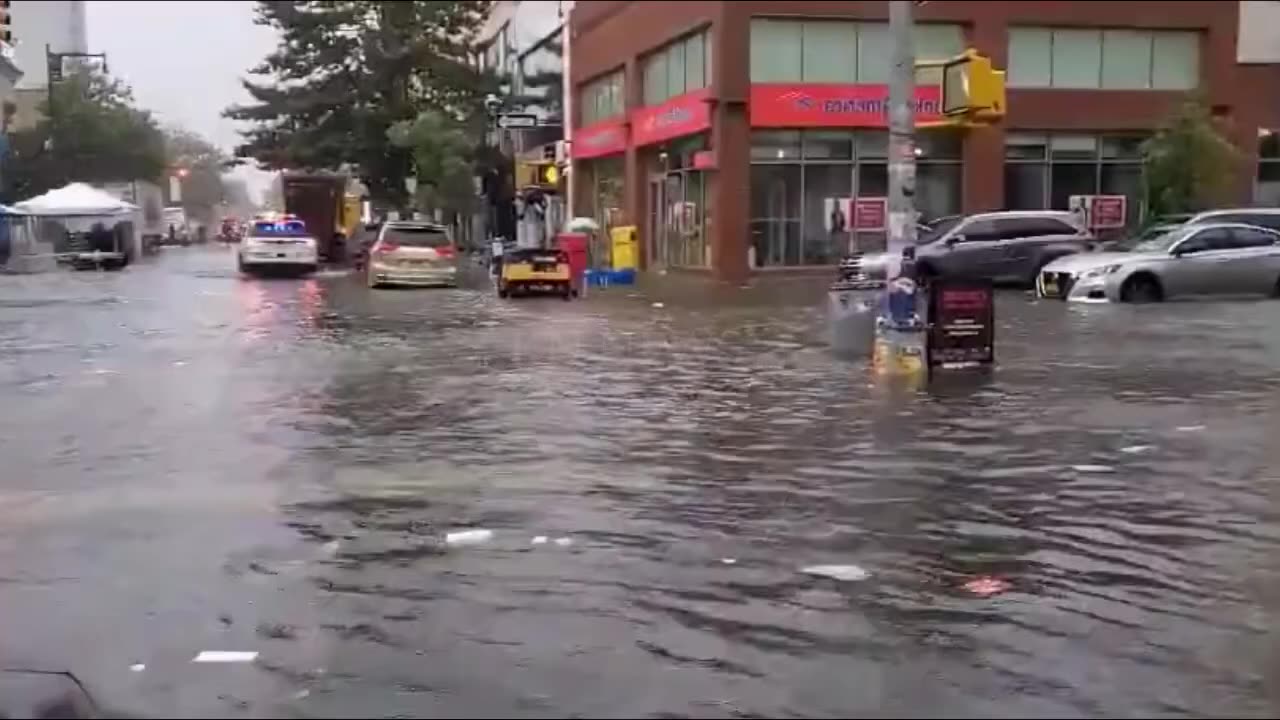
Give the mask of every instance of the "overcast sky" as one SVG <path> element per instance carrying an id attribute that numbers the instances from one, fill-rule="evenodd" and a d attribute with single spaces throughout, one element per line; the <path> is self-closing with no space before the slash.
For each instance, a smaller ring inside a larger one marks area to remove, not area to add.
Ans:
<path id="1" fill-rule="evenodd" d="M 221 117 L 222 110 L 229 105 L 250 99 L 239 83 L 246 71 L 275 47 L 275 32 L 252 24 L 254 2 L 246 0 L 163 2 L 88 0 L 87 5 L 87 29 L 90 52 L 107 52 L 111 74 L 128 82 L 133 87 L 138 105 L 154 112 L 162 123 L 179 125 L 197 132 L 229 152 L 237 142 L 236 123 Z M 260 192 L 269 182 L 269 175 L 245 169 L 236 172 L 250 180 L 251 188 Z"/>

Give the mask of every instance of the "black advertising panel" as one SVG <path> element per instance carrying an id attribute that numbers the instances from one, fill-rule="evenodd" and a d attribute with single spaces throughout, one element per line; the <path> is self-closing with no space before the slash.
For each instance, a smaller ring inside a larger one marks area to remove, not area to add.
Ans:
<path id="1" fill-rule="evenodd" d="M 994 295 L 991 283 L 979 280 L 954 279 L 935 281 L 930 285 L 927 354 L 930 367 L 979 366 L 990 365 L 994 360 Z"/>

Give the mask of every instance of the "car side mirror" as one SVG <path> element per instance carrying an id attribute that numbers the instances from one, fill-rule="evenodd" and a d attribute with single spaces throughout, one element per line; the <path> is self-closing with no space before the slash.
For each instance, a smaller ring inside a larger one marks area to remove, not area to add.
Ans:
<path id="1" fill-rule="evenodd" d="M 957 244 L 965 241 L 965 236 L 961 234 L 957 234 L 949 237 L 946 239 L 945 243 L 949 248 Z"/>

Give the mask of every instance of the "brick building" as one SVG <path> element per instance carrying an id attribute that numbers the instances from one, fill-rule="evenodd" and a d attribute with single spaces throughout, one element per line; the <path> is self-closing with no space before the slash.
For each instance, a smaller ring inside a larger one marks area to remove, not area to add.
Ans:
<path id="1" fill-rule="evenodd" d="M 825 1 L 643 2 L 589 0 L 577 2 L 570 19 L 574 127 L 572 149 L 577 215 L 594 215 L 607 224 L 639 224 L 647 266 L 709 270 L 719 279 L 739 281 L 755 269 L 828 264 L 851 246 L 873 246 L 884 238 L 831 229 L 832 199 L 885 196 L 887 189 L 885 112 L 889 55 L 886 3 Z M 1280 148 L 1270 130 L 1280 125 L 1280 22 L 1273 3 L 1254 2 L 929 2 L 916 9 L 918 59 L 943 59 L 971 46 L 1008 71 L 1008 113 L 1001 125 L 973 130 L 929 130 L 919 133 L 918 204 L 926 218 L 983 209 L 1064 207 L 1071 194 L 1123 194 L 1130 198 L 1130 219 L 1138 220 L 1142 180 L 1139 145 L 1190 91 L 1201 89 L 1242 153 L 1235 193 L 1240 201 L 1280 202 Z M 937 76 L 925 71 L 918 78 L 917 107 L 925 115 L 938 112 Z"/>

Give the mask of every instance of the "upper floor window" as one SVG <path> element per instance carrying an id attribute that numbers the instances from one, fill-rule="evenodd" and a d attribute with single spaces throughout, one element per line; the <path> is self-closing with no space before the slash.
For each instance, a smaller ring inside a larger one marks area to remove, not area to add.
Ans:
<path id="1" fill-rule="evenodd" d="M 643 91 L 643 105 L 656 105 L 678 95 L 707 87 L 710 83 L 711 47 L 709 32 L 702 31 L 671 43 L 648 56 L 642 61 Z"/>
<path id="2" fill-rule="evenodd" d="M 1008 82 L 1009 87 L 1144 90 L 1189 90 L 1198 86 L 1200 70 L 1200 35 L 1193 31 L 1014 27 L 1009 29 Z"/>
<path id="3" fill-rule="evenodd" d="M 800 20 L 765 18 L 754 18 L 751 23 L 750 81 L 760 83 L 809 82 L 818 83 L 888 83 L 891 65 L 891 46 L 887 24 L 830 20 Z M 914 38 L 916 56 L 921 60 L 940 60 L 956 56 L 964 50 L 963 27 L 953 24 L 922 24 L 915 27 Z M 918 73 L 918 83 L 937 84 L 940 79 L 940 70 Z"/>
<path id="4" fill-rule="evenodd" d="M 625 109 L 624 74 L 621 69 L 591 81 L 582 86 L 579 92 L 582 125 L 585 126 L 622 115 Z"/>

